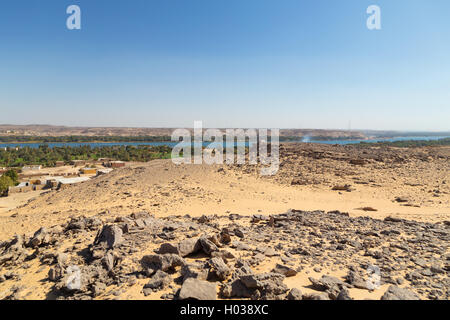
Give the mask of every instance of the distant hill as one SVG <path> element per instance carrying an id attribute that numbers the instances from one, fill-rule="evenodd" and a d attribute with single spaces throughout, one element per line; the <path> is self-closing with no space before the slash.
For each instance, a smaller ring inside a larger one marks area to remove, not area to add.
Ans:
<path id="1" fill-rule="evenodd" d="M 0 136 L 25 136 L 48 137 L 80 136 L 101 137 L 112 137 L 116 136 L 125 137 L 135 137 L 139 136 L 154 137 L 169 137 L 176 128 L 115 127 L 74 127 L 46 125 L 16 125 L 0 124 Z M 450 136 L 450 132 L 412 132 L 390 131 L 358 130 L 306 129 L 280 129 L 280 136 L 288 140 L 308 139 L 319 140 L 358 139 L 379 138 L 425 136 Z M 186 128 L 192 131 L 192 128 Z"/>
<path id="2" fill-rule="evenodd" d="M 176 128 L 144 128 L 122 127 L 73 127 L 63 126 L 41 125 L 0 125 L 0 136 L 40 136 L 44 137 L 53 136 L 51 137 L 60 136 L 129 136 L 170 136 Z M 334 130 L 310 129 L 281 129 L 279 134 L 283 137 L 298 138 L 306 137 L 338 139 L 343 138 L 348 138 L 363 139 L 366 137 L 363 133 L 356 131 Z M 186 128 L 188 129 L 192 131 L 192 128 Z"/>

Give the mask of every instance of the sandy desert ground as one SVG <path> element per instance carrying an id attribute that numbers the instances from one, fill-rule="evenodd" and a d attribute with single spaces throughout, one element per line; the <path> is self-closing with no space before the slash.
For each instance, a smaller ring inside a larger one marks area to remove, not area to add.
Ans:
<path id="1" fill-rule="evenodd" d="M 283 144 L 281 150 L 281 166 L 277 175 L 270 177 L 259 176 L 257 167 L 246 165 L 239 166 L 175 165 L 166 159 L 132 165 L 66 189 L 14 200 L 20 206 L 10 211 L 12 198 L 0 200 L 0 258 L 0 298 L 21 299 L 170 299 L 198 294 L 192 297 L 275 299 L 365 299 L 396 298 L 449 299 L 450 291 L 449 267 L 450 175 L 450 147 L 405 149 L 305 144 Z M 71 291 L 66 288 L 69 265 L 80 265 L 87 278 L 82 290 Z M 373 291 L 367 288 L 368 266 L 378 266 L 381 270 L 381 286 Z"/>

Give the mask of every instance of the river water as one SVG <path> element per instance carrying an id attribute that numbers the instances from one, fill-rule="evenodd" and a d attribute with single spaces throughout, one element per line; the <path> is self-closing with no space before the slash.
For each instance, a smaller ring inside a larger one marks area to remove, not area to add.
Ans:
<path id="1" fill-rule="evenodd" d="M 55 147 L 72 146 L 70 147 L 89 146 L 92 148 L 107 146 L 138 146 L 142 145 L 149 146 L 166 146 L 173 147 L 179 142 L 126 142 L 110 143 L 106 142 L 94 143 L 89 142 L 87 143 L 0 143 L 0 148 L 11 147 L 26 147 L 37 148 L 42 145 L 47 145 L 51 148 Z M 402 141 L 415 140 L 415 141 L 424 140 L 428 141 L 449 138 L 445 136 L 419 136 L 417 137 L 398 137 L 386 139 L 377 138 L 379 139 L 359 140 L 330 140 L 322 141 L 311 139 L 309 140 L 289 141 L 289 143 L 304 142 L 326 144 L 336 144 L 340 145 L 355 144 L 362 142 L 373 143 L 381 141 L 388 142 Z M 208 146 L 211 142 L 204 142 L 203 145 Z"/>

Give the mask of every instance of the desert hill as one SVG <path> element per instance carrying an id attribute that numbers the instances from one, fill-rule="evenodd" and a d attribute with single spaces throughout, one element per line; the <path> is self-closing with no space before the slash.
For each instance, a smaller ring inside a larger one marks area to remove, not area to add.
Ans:
<path id="1" fill-rule="evenodd" d="M 279 173 L 272 177 L 260 177 L 256 167 L 248 165 L 237 166 L 175 165 L 170 160 L 158 160 L 147 163 L 136 163 L 63 190 L 47 192 L 0 216 L 0 299 L 162 299 L 189 298 L 191 293 L 214 298 L 290 299 L 396 299 L 448 299 L 450 192 L 449 188 L 450 174 L 449 147 L 400 149 L 387 147 L 333 146 L 310 144 L 283 144 L 281 148 L 281 163 Z M 79 266 L 86 277 L 82 289 L 74 291 L 67 287 L 68 268 L 72 265 Z M 381 285 L 374 290 L 367 287 L 370 265 L 381 269 Z M 191 288 L 205 288 L 200 293 Z M 261 287 L 250 285 L 256 281 Z"/>

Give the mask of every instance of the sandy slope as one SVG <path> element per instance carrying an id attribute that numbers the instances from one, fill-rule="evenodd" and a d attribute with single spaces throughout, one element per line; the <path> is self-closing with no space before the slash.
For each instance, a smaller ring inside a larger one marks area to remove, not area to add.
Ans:
<path id="1" fill-rule="evenodd" d="M 31 193 L 0 199 L 0 207 L 4 207 L 0 215 L 0 241 L 9 240 L 15 234 L 31 234 L 43 226 L 49 227 L 66 223 L 71 217 L 84 216 L 97 216 L 106 221 L 146 210 L 157 217 L 188 214 L 192 216 L 213 215 L 226 216 L 233 213 L 249 216 L 256 214 L 272 215 L 285 212 L 289 209 L 316 210 L 349 212 L 351 216 L 365 215 L 377 218 L 390 216 L 429 222 L 450 221 L 450 174 L 449 149 L 385 150 L 358 150 L 354 148 L 327 146 L 305 145 L 287 147 L 282 150 L 280 171 L 274 177 L 260 177 L 256 167 L 246 165 L 238 167 L 197 165 L 176 166 L 169 160 L 159 160 L 144 164 L 137 163 L 60 191 L 51 191 L 40 195 Z M 20 297 L 28 299 L 53 298 L 50 284 L 46 281 L 49 267 L 35 260 L 13 270 L 21 280 L 9 280 L 0 285 L 3 296 L 9 295 L 15 287 L 24 286 Z M 317 278 L 326 273 L 342 278 L 347 270 L 339 265 L 325 264 L 319 272 L 309 267 L 296 276 L 285 280 L 289 288 L 299 288 L 307 294 L 310 289 L 309 275 Z M 108 295 L 97 298 L 143 299 L 142 288 L 147 279 L 137 279 L 136 283 L 116 294 L 117 288 L 107 288 Z M 94 234 L 81 233 L 61 242 L 61 253 L 67 246 L 81 251 L 93 242 Z M 350 288 L 351 297 L 361 299 L 368 298 L 379 299 L 386 289 L 386 285 L 374 292 Z M 273 268 L 276 259 L 268 259 L 255 268 L 255 272 L 266 272 Z M 351 165 L 348 160 L 365 158 L 365 165 Z M 335 186 L 350 185 L 350 192 L 331 190 Z M 149 299 L 159 299 L 164 292 L 159 292 L 144 298 Z M 395 197 L 402 197 L 406 202 L 396 202 Z M 378 211 L 363 211 L 363 207 L 369 207 Z M 13 210 L 6 211 L 17 204 L 21 205 Z M 135 259 L 140 258 L 143 253 L 139 251 Z"/>
<path id="2" fill-rule="evenodd" d="M 236 213 L 247 215 L 258 213 L 273 214 L 284 212 L 290 208 L 306 210 L 339 210 L 355 215 L 368 215 L 375 217 L 395 216 L 420 221 L 435 221 L 450 220 L 449 164 L 446 158 L 429 162 L 417 161 L 401 164 L 370 163 L 365 166 L 352 166 L 345 160 L 324 158 L 311 161 L 298 155 L 293 162 L 283 154 L 280 172 L 275 177 L 260 177 L 252 167 L 225 167 L 201 165 L 190 165 L 176 166 L 168 160 L 159 160 L 144 164 L 132 164 L 128 167 L 60 191 L 54 191 L 32 200 L 24 206 L 2 214 L 0 218 L 0 240 L 10 238 L 13 234 L 32 232 L 42 226 L 51 226 L 72 216 L 103 214 L 124 215 L 139 211 L 147 211 L 158 216 L 189 214 L 193 216 Z M 291 180 L 297 176 L 307 180 L 314 176 L 315 181 L 306 185 L 291 185 Z M 330 190 L 334 185 L 351 184 L 352 192 Z M 408 203 L 399 203 L 393 200 L 397 197 L 407 198 Z M 0 207 L 6 207 L 7 198 L 0 200 Z M 363 207 L 370 207 L 378 211 L 362 211 Z"/>

